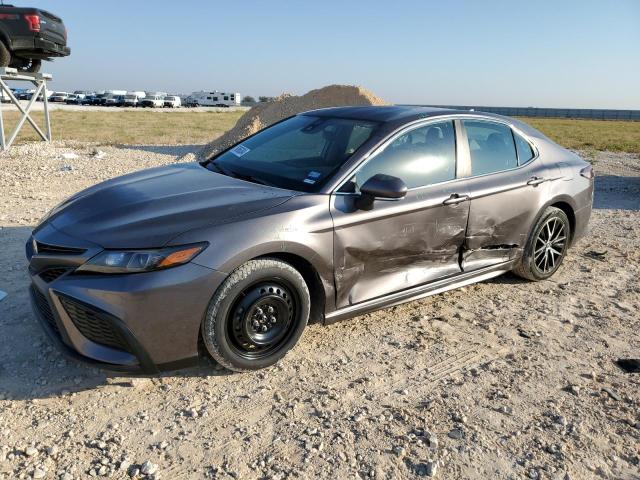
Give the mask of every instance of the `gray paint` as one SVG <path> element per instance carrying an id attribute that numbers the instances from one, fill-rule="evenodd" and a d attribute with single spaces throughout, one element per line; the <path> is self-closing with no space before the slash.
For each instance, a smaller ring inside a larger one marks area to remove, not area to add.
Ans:
<path id="1" fill-rule="evenodd" d="M 570 208 L 575 218 L 573 241 L 585 233 L 591 210 L 593 183 L 577 173 L 588 164 L 522 122 L 497 116 L 438 109 L 395 107 L 350 107 L 319 110 L 313 114 L 382 121 L 380 129 L 342 167 L 319 194 L 307 194 L 259 185 L 213 173 L 196 164 L 182 164 L 147 170 L 111 180 L 79 193 L 61 205 L 34 232 L 34 238 L 42 243 L 87 249 L 80 255 L 35 255 L 29 260 L 34 287 L 48 296 L 66 344 L 83 355 L 99 361 L 124 365 L 136 360 L 88 341 L 76 330 L 56 297 L 61 294 L 75 298 L 121 319 L 155 364 L 169 364 L 198 356 L 198 332 L 211 297 L 230 272 L 248 260 L 262 256 L 275 255 L 310 265 L 318 279 L 317 309 L 328 322 L 488 278 L 509 270 L 519 257 L 536 217 L 549 205 L 561 202 Z M 471 178 L 469 153 L 458 138 L 457 180 L 410 190 L 404 199 L 376 200 L 371 211 L 355 208 L 356 195 L 335 192 L 357 167 L 394 136 L 424 122 L 454 119 L 460 136 L 462 118 L 486 119 L 506 123 L 530 140 L 538 154 L 530 163 L 512 170 Z M 80 275 L 68 273 L 47 284 L 37 274 L 45 267 L 55 265 L 78 266 L 105 248 L 146 248 L 194 243 L 208 241 L 211 245 L 187 265 L 152 273 L 121 275 Z M 455 193 L 462 201 L 444 204 Z M 534 177 L 545 180 L 535 186 L 528 183 Z"/>

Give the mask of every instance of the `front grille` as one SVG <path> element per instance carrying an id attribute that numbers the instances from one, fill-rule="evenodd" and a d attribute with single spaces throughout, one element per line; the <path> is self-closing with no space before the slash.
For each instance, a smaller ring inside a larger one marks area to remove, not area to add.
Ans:
<path id="1" fill-rule="evenodd" d="M 122 336 L 112 325 L 108 320 L 104 319 L 100 313 L 65 297 L 60 296 L 59 298 L 67 313 L 74 324 L 81 334 L 91 341 L 99 344 L 129 352 L 129 348 L 126 341 Z"/>
<path id="2" fill-rule="evenodd" d="M 86 249 L 77 248 L 60 246 L 42 243 L 36 241 L 37 254 L 43 254 L 66 255 L 78 255 L 84 253 Z"/>
<path id="3" fill-rule="evenodd" d="M 53 267 L 55 268 L 50 268 L 43 271 L 38 275 L 46 282 L 49 283 L 53 281 L 71 269 L 64 267 Z"/>
<path id="4" fill-rule="evenodd" d="M 41 293 L 38 289 L 32 286 L 32 290 L 34 294 L 35 303 L 38 310 L 41 315 L 52 328 L 59 334 L 59 330 L 49 303 L 45 295 Z"/>

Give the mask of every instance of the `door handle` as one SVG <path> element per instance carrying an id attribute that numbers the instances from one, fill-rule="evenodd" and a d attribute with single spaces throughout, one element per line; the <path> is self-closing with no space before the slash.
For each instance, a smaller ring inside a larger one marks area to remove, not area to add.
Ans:
<path id="1" fill-rule="evenodd" d="M 445 205 L 454 205 L 467 201 L 470 197 L 466 195 L 460 195 L 456 193 L 454 193 L 442 203 Z"/>
<path id="2" fill-rule="evenodd" d="M 527 181 L 527 185 L 534 186 L 536 186 L 546 181 L 546 179 L 539 177 L 535 176 L 533 177 Z"/>

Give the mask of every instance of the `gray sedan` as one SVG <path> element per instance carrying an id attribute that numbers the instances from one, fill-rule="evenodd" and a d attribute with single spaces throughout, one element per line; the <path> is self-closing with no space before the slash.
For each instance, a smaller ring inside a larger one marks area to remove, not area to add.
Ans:
<path id="1" fill-rule="evenodd" d="M 296 344 L 309 321 L 328 323 L 477 282 L 511 271 L 531 281 L 544 280 L 557 272 L 569 247 L 585 233 L 591 211 L 594 180 L 592 166 L 526 124 L 510 118 L 476 112 L 391 106 L 330 108 L 299 114 L 269 127 L 202 163 L 178 164 L 138 172 L 101 183 L 71 197 L 51 211 L 39 225 L 26 245 L 34 310 L 46 331 L 67 353 L 79 359 L 111 369 L 152 373 L 192 365 L 206 355 L 232 370 L 254 370 L 274 364 Z"/>

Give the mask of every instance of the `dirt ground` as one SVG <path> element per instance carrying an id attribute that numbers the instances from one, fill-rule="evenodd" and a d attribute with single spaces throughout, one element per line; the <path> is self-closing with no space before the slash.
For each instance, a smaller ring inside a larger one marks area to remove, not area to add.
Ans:
<path id="1" fill-rule="evenodd" d="M 86 186 L 129 171 L 172 162 L 194 147 L 105 147 L 59 143 L 47 148 L 37 144 L 16 147 L 0 158 L 0 289 L 8 293 L 0 308 L 0 479 L 30 478 L 75 479 L 96 477 L 185 479 L 216 478 L 258 479 L 311 478 L 367 478 L 390 479 L 419 477 L 493 479 L 640 479 L 640 375 L 625 373 L 613 363 L 619 358 L 640 358 L 640 252 L 640 157 L 602 152 L 595 154 L 596 192 L 590 235 L 574 247 L 556 276 L 545 282 L 529 283 L 509 275 L 469 287 L 365 315 L 327 327 L 310 325 L 296 348 L 277 366 L 257 373 L 233 374 L 209 366 L 150 378 L 121 377 L 68 362 L 50 344 L 30 314 L 24 243 L 40 217 L 62 199 Z M 65 153 L 76 153 L 78 158 L 62 158 Z"/>

